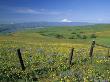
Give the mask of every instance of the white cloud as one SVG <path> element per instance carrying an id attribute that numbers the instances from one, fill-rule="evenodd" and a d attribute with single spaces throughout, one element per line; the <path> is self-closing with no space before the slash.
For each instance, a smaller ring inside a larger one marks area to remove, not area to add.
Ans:
<path id="1" fill-rule="evenodd" d="M 36 14 L 49 15 L 57 15 L 61 14 L 61 12 L 53 11 L 49 11 L 45 9 L 37 9 L 37 10 L 29 8 L 19 8 L 21 9 L 16 9 L 17 14 L 18 13 L 25 14 Z"/>
<path id="2" fill-rule="evenodd" d="M 72 21 L 67 19 L 63 19 L 63 20 L 60 21 L 62 22 L 72 22 Z"/>
<path id="3" fill-rule="evenodd" d="M 100 21 L 104 21 L 103 20 L 102 18 L 100 18 L 96 20 Z"/>
<path id="4" fill-rule="evenodd" d="M 41 11 L 37 11 L 33 9 L 29 8 L 24 8 L 20 9 L 16 9 L 16 12 L 19 13 L 24 14 L 22 13 L 27 14 L 41 14 Z"/>

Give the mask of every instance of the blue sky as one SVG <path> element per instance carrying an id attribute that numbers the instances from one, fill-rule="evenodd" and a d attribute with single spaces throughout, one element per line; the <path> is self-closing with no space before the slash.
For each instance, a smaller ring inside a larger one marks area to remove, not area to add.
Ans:
<path id="1" fill-rule="evenodd" d="M 4 23 L 19 22 L 32 22 L 41 21 L 58 22 L 86 22 L 103 23 L 110 23 L 110 0 L 0 0 L 0 23 Z"/>

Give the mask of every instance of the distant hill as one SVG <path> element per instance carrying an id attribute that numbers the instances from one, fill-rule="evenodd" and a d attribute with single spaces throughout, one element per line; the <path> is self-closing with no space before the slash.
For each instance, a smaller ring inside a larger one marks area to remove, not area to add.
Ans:
<path id="1" fill-rule="evenodd" d="M 35 27 L 38 26 L 36 27 L 41 27 L 54 26 L 79 26 L 86 25 L 90 25 L 92 23 L 82 22 L 33 22 L 29 23 L 21 23 L 18 25 L 24 26 L 28 27 L 26 26 Z"/>
<path id="2" fill-rule="evenodd" d="M 14 32 L 20 30 L 22 30 L 26 28 L 39 28 L 43 27 L 44 28 L 52 26 L 80 26 L 89 25 L 93 25 L 91 23 L 83 22 L 31 22 L 29 23 L 23 23 L 9 24 L 0 24 L 0 33 L 5 33 Z"/>

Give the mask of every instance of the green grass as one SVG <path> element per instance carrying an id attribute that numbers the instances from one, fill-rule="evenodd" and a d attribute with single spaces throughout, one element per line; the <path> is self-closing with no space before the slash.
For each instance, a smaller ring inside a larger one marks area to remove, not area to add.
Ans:
<path id="1" fill-rule="evenodd" d="M 110 39 L 110 30 L 109 32 L 110 28 L 110 25 L 108 24 L 101 24 L 103 25 L 98 25 L 82 26 L 66 27 L 67 26 L 63 27 L 53 27 L 45 28 L 33 29 L 29 29 L 25 31 L 26 36 L 28 33 L 31 37 L 32 32 L 33 33 L 35 37 L 36 34 L 38 34 L 46 38 L 50 38 L 51 40 L 51 38 L 55 40 L 56 39 L 64 41 L 68 41 L 72 42 L 73 40 L 73 44 L 75 42 L 80 42 L 78 43 L 83 42 L 87 41 L 86 42 L 90 41 L 94 39 L 96 39 L 96 41 L 103 44 L 108 45 L 110 42 L 109 37 Z M 90 37 L 94 34 L 96 37 L 97 38 L 92 38 Z M 58 38 L 58 35 L 63 36 L 63 37 Z M 85 36 L 86 36 L 86 38 L 82 38 Z"/>
<path id="2" fill-rule="evenodd" d="M 94 56 L 91 64 L 91 61 L 89 57 L 89 51 L 91 44 L 92 40 L 95 39 L 97 44 L 102 44 L 106 46 L 110 46 L 110 25 L 96 25 L 92 26 L 88 26 L 64 27 L 52 27 L 46 28 L 32 29 L 28 29 L 14 33 L 13 33 L 6 35 L 0 35 L 0 81 L 3 82 L 33 82 L 33 80 L 35 80 L 39 82 L 86 82 L 103 81 L 105 80 L 110 81 L 110 59 L 108 56 L 108 49 L 106 48 L 101 47 L 97 46 L 94 48 Z M 24 72 L 23 70 L 22 72 L 16 50 L 20 47 L 26 69 Z M 74 47 L 75 49 L 72 62 L 72 65 L 69 69 L 69 65 L 68 63 L 69 59 L 70 49 Z M 86 34 L 87 38 L 77 37 L 77 33 L 78 34 L 82 36 Z M 90 38 L 91 34 L 95 34 L 97 38 Z M 70 39 L 69 37 L 73 36 L 73 35 L 77 38 L 75 38 Z M 58 35 L 62 35 L 63 37 L 60 36 L 60 39 Z"/>

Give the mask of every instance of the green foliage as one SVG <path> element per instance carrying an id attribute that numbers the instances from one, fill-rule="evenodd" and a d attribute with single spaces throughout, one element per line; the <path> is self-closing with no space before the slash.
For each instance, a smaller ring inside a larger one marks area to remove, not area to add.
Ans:
<path id="1" fill-rule="evenodd" d="M 71 34 L 78 34 L 76 32 L 72 32 Z"/>
<path id="2" fill-rule="evenodd" d="M 82 38 L 81 34 L 77 34 L 77 36 L 76 34 L 77 38 L 81 39 Z"/>
<path id="3" fill-rule="evenodd" d="M 82 39 L 87 39 L 87 36 L 86 35 L 82 35 Z"/>
<path id="4" fill-rule="evenodd" d="M 87 36 L 85 35 L 77 34 L 77 38 L 82 39 L 87 39 Z"/>
<path id="5" fill-rule="evenodd" d="M 97 37 L 96 34 L 91 34 L 90 38 L 91 37 L 92 38 L 96 38 Z"/>
<path id="6" fill-rule="evenodd" d="M 60 34 L 56 34 L 55 37 L 59 39 L 63 39 L 64 37 L 64 36 Z"/>
<path id="7" fill-rule="evenodd" d="M 77 39 L 76 35 L 73 35 L 68 38 L 69 39 Z"/>

